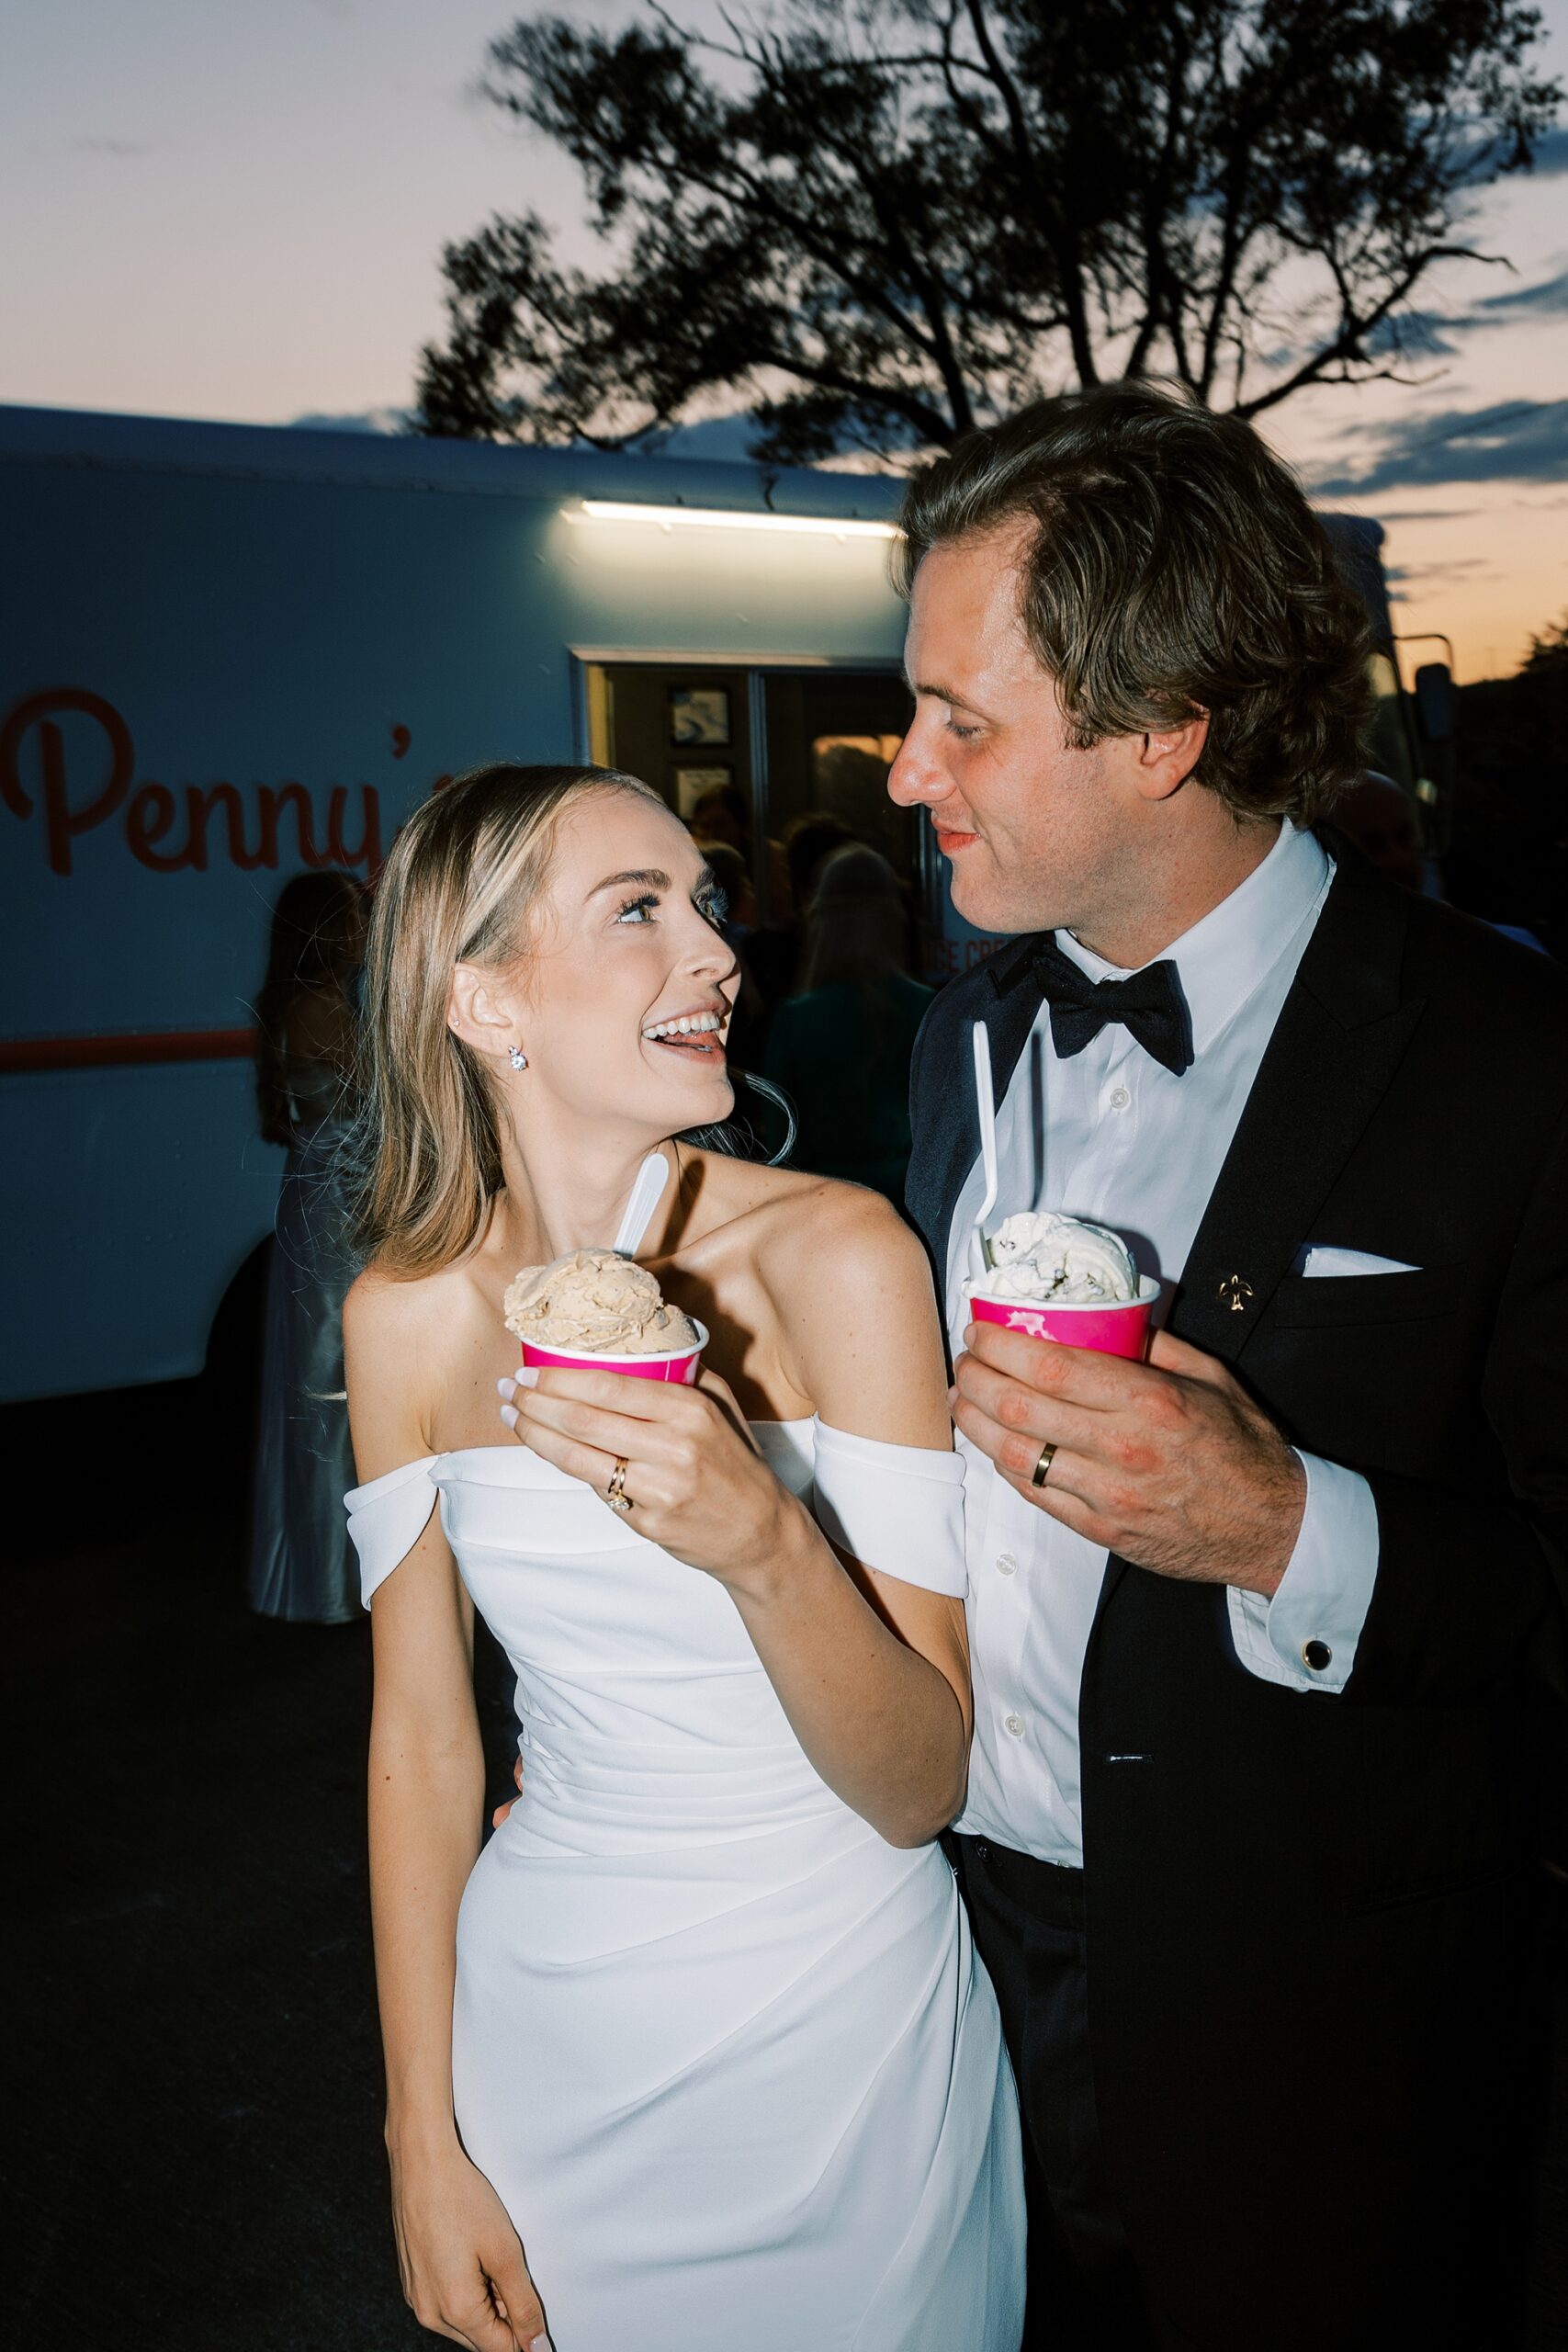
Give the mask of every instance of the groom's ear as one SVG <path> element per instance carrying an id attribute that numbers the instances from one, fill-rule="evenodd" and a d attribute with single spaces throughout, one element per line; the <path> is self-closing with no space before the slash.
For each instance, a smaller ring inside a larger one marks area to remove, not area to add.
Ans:
<path id="1" fill-rule="evenodd" d="M 1206 742 L 1210 721 L 1207 711 L 1200 711 L 1194 718 L 1179 725 L 1151 731 L 1133 740 L 1135 749 L 1134 781 L 1140 796 L 1150 802 L 1168 799 L 1177 792 L 1197 764 Z"/>

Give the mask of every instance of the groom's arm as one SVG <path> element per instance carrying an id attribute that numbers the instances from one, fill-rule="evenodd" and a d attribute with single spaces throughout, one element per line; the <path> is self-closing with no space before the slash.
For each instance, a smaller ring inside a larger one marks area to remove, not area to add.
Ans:
<path id="1" fill-rule="evenodd" d="M 1108 1550 L 1156 1574 L 1229 1586 L 1250 1619 L 1273 1612 L 1312 1526 L 1305 1513 L 1313 1468 L 1322 1466 L 1351 1521 L 1343 1550 L 1318 1565 L 1357 1628 L 1344 1702 L 1457 1704 L 1496 1696 L 1543 1645 L 1555 1669 L 1568 1648 L 1568 1609 L 1561 1562 L 1568 1545 L 1568 1383 L 1563 1374 L 1568 1298 L 1568 1136 L 1562 1134 L 1539 1170 L 1497 1305 L 1475 1430 L 1452 1432 L 1454 1479 L 1440 1485 L 1305 1463 L 1221 1363 L 1162 1332 L 1146 1364 L 1125 1363 L 986 1325 L 973 1327 L 956 1370 L 955 1423 L 1025 1499 Z M 1464 1445 L 1502 1455 L 1511 1490 L 1507 1497 L 1464 1475 Z M 1371 1558 L 1376 1562 L 1363 1623 L 1356 1625 L 1356 1594 Z M 1043 1483 L 1034 1483 L 1043 1443 L 1055 1447 Z M 1316 1534 L 1333 1520 L 1319 1511 Z"/>
<path id="2" fill-rule="evenodd" d="M 1344 1690 L 1353 1671 L 1376 1583 L 1381 1545 L 1375 1498 L 1367 1478 L 1355 1471 L 1297 1449 L 1307 1484 L 1302 1522 L 1289 1563 L 1273 1597 L 1231 1587 L 1226 1593 L 1231 1637 L 1239 1664 L 1258 1678 L 1301 1692 L 1337 1694 Z"/>

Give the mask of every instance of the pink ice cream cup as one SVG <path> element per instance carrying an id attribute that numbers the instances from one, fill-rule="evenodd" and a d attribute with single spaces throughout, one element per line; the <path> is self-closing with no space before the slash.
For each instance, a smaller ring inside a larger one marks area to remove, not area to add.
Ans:
<path id="1" fill-rule="evenodd" d="M 696 1346 L 667 1353 L 578 1353 L 548 1349 L 526 1339 L 520 1341 L 523 1364 L 528 1368 L 562 1368 L 592 1371 L 609 1370 L 627 1376 L 680 1385 L 694 1384 L 701 1356 L 710 1335 L 699 1318 L 690 1317 L 698 1335 Z"/>
<path id="2" fill-rule="evenodd" d="M 1137 1361 L 1146 1354 L 1152 1309 L 1161 1292 L 1158 1283 L 1144 1275 L 1136 1300 L 1123 1303 L 1069 1303 L 987 1296 L 976 1289 L 970 1292 L 973 1319 L 1026 1332 L 1030 1336 Z"/>

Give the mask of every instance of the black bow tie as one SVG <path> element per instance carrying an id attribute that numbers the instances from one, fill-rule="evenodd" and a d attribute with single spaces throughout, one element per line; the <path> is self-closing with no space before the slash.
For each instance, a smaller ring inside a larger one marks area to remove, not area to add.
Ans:
<path id="1" fill-rule="evenodd" d="M 1176 963 L 1168 959 L 1149 966 L 1122 980 L 1094 981 L 1057 947 L 1049 934 L 1034 948 L 1031 961 L 1049 1005 L 1053 1040 L 1057 1054 L 1066 1059 L 1083 1050 L 1108 1023 L 1122 1023 L 1147 1053 L 1175 1075 L 1181 1075 L 1192 1062 L 1188 1010 L 1180 990 Z"/>

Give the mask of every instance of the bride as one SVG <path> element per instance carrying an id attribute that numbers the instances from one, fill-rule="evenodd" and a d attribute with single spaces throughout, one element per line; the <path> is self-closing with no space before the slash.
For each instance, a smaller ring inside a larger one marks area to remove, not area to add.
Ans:
<path id="1" fill-rule="evenodd" d="M 730 1112 L 723 1035 L 738 979 L 714 883 L 685 830 L 645 785 L 608 770 L 490 766 L 426 802 L 399 837 L 378 890 L 366 988 L 372 1148 L 362 1225 L 368 1262 L 344 1311 L 357 1487 L 346 1498 L 373 1625 L 375 1690 L 369 1770 L 372 1889 L 395 2222 L 405 2294 L 423 2324 L 479 2352 L 1015 2352 L 1022 2323 L 1022 2193 L 1016 2107 L 995 2003 L 936 1837 L 962 1805 L 970 1732 L 960 1466 L 952 1448 L 936 1308 L 921 1249 L 878 1195 L 704 1150 L 682 1139 Z M 672 1174 L 642 1255 L 671 1299 L 712 1332 L 698 1387 L 595 1372 L 519 1373 L 501 1300 L 518 1270 L 614 1237 L 640 1160 L 660 1148 Z M 469 1672 L 477 1607 L 515 1670 L 523 1793 L 481 1855 L 482 1763 Z"/>

